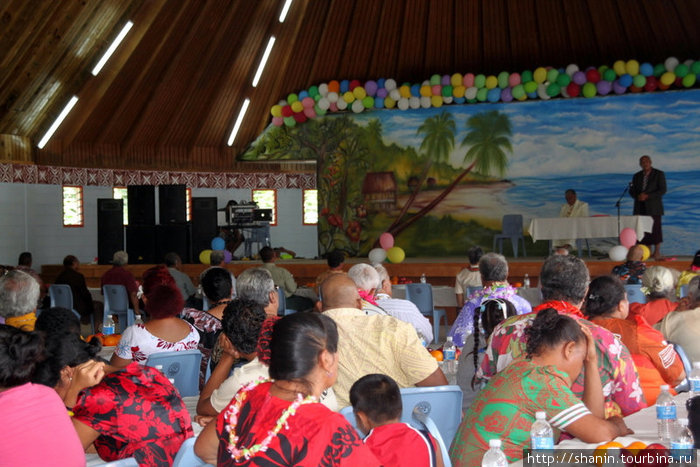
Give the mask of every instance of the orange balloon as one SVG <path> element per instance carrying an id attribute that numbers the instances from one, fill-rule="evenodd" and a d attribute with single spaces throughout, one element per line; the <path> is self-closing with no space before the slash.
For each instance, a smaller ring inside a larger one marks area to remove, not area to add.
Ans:
<path id="1" fill-rule="evenodd" d="M 338 81 L 337 80 L 333 80 L 328 83 L 328 91 L 338 93 L 340 89 L 340 85 Z"/>

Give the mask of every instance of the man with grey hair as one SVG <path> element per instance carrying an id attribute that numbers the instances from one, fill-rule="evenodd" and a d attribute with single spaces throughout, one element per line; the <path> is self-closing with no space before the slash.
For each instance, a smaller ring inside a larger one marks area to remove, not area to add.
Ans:
<path id="1" fill-rule="evenodd" d="M 408 300 L 395 298 L 392 297 L 391 281 L 388 272 L 385 267 L 379 264 L 372 265 L 379 275 L 381 285 L 376 294 L 377 303 L 387 314 L 410 324 L 415 328 L 418 334 L 426 344 L 433 340 L 433 331 L 429 320 L 423 315 L 415 304 Z"/>
<path id="2" fill-rule="evenodd" d="M 264 307 L 265 311 L 268 316 L 277 316 L 279 304 L 279 297 L 271 273 L 265 269 L 261 268 L 250 268 L 242 272 L 239 276 L 235 285 L 237 297 L 243 299 L 253 301 Z"/>
<path id="3" fill-rule="evenodd" d="M 370 265 L 363 263 L 357 263 L 348 270 L 348 275 L 356 285 L 360 296 L 362 300 L 362 305 L 361 309 L 368 315 L 386 315 L 389 314 L 376 303 L 375 293 L 381 285 L 381 281 L 378 272 Z"/>
<path id="4" fill-rule="evenodd" d="M 123 266 L 128 265 L 128 254 L 122 250 L 114 252 L 112 263 L 113 267 L 104 273 L 101 279 L 101 290 L 104 285 L 123 285 L 126 289 L 133 310 L 136 316 L 140 314 L 139 308 L 138 289 L 138 285 L 132 273 Z"/>
<path id="5" fill-rule="evenodd" d="M 40 292 L 40 287 L 38 282 L 30 275 L 24 272 L 17 270 L 12 270 L 0 278 L 0 318 L 4 324 L 12 326 L 28 331 L 33 331 L 36 318 L 35 312 Z"/>
<path id="6" fill-rule="evenodd" d="M 456 346 L 463 347 L 467 336 L 473 332 L 474 313 L 480 306 L 482 302 L 491 299 L 501 299 L 510 301 L 515 307 L 518 314 L 526 314 L 532 311 L 531 305 L 528 301 L 517 294 L 517 289 L 509 285 L 507 281 L 508 275 L 508 263 L 503 255 L 495 253 L 486 253 L 479 259 L 479 270 L 481 277 L 483 289 L 475 293 L 464 305 L 448 334 L 453 340 Z"/>
<path id="7" fill-rule="evenodd" d="M 681 346 L 687 355 L 691 362 L 700 361 L 700 328 L 700 276 L 694 276 L 688 284 L 688 294 L 680 301 L 677 309 L 667 314 L 660 323 L 654 326 L 659 329 L 667 340 Z"/>
<path id="8" fill-rule="evenodd" d="M 524 356 L 527 336 L 526 330 L 541 310 L 552 309 L 577 321 L 581 325 L 589 329 L 596 346 L 598 369 L 605 399 L 606 413 L 620 412 L 624 416 L 631 414 L 646 406 L 634 363 L 627 348 L 613 333 L 585 319 L 580 309 L 587 291 L 590 277 L 587 267 L 581 259 L 574 256 L 553 255 L 545 260 L 540 273 L 540 280 L 544 302 L 533 310 L 530 314 L 511 317 L 502 322 L 493 330 L 484 354 L 483 362 L 477 373 L 477 378 L 484 381 L 505 368 L 514 360 Z M 579 398 L 583 398 L 585 377 L 583 369 L 570 388 Z"/>

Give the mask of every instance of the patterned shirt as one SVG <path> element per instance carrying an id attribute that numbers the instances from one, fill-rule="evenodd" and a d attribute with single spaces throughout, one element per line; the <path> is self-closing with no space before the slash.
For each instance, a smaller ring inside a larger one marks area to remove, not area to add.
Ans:
<path id="1" fill-rule="evenodd" d="M 475 309 L 480 306 L 483 300 L 499 298 L 510 301 L 515 307 L 518 315 L 529 313 L 532 311 L 530 303 L 525 299 L 517 295 L 517 289 L 507 284 L 499 283 L 482 289 L 472 294 L 466 302 L 450 330 L 447 336 L 452 336 L 454 342 L 457 347 L 463 347 L 466 337 L 473 332 L 473 322 Z"/>
<path id="2" fill-rule="evenodd" d="M 535 308 L 533 313 L 511 317 L 499 324 L 494 330 L 489 341 L 482 364 L 477 374 L 478 378 L 487 380 L 510 365 L 514 360 L 524 355 L 526 343 L 525 330 L 536 317 L 536 312 L 548 308 L 553 308 L 559 312 L 582 322 L 589 327 L 595 340 L 600 374 L 605 400 L 606 417 L 617 415 L 625 416 L 638 411 L 646 406 L 636 370 L 628 349 L 613 333 L 584 319 L 579 309 L 568 303 L 561 301 L 548 301 Z M 584 381 L 583 370 L 570 388 L 578 397 L 583 397 Z"/>
<path id="3" fill-rule="evenodd" d="M 646 270 L 646 264 L 640 261 L 626 261 L 626 262 L 613 268 L 611 274 L 614 275 L 619 276 L 622 282 L 626 284 L 641 284 L 641 279 Z"/>
<path id="4" fill-rule="evenodd" d="M 484 454 L 489 448 L 488 443 L 490 439 L 501 439 L 503 450 L 510 463 L 522 458 L 524 449 L 530 446 L 530 430 L 538 410 L 546 412 L 548 421 L 555 430 L 554 440 L 557 441 L 560 433 L 570 424 L 591 413 L 569 387 L 566 374 L 553 366 L 538 366 L 527 360 L 520 359 L 495 376 L 480 393 L 463 419 L 450 449 L 450 458 L 455 467 L 473 467 L 479 465 Z"/>
<path id="5" fill-rule="evenodd" d="M 135 324 L 127 328 L 122 335 L 120 340 L 115 350 L 115 354 L 122 359 L 133 360 L 144 365 L 150 354 L 160 352 L 190 350 L 197 349 L 200 337 L 198 331 L 191 324 L 187 323 L 190 328 L 189 334 L 184 338 L 177 342 L 171 342 L 163 340 L 149 332 L 146 328 L 144 324 Z"/>

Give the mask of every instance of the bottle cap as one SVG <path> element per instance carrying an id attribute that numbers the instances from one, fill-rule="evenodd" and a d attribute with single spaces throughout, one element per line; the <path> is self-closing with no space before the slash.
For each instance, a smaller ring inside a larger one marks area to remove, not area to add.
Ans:
<path id="1" fill-rule="evenodd" d="M 661 385 L 660 388 L 662 391 L 668 391 L 670 388 L 670 386 L 665 384 L 666 385 Z"/>
<path id="2" fill-rule="evenodd" d="M 678 417 L 677 422 L 680 426 L 688 426 L 688 419 L 686 418 L 679 418 Z"/>
<path id="3" fill-rule="evenodd" d="M 499 439 L 493 439 L 489 440 L 489 447 L 492 448 L 500 448 L 502 444 L 501 440 Z"/>
<path id="4" fill-rule="evenodd" d="M 537 411 L 535 415 L 535 418 L 538 420 L 546 420 L 546 412 L 542 411 Z"/>
<path id="5" fill-rule="evenodd" d="M 446 339 L 447 342 L 451 342 L 453 341 L 453 337 L 451 336 L 447 336 Z"/>
<path id="6" fill-rule="evenodd" d="M 693 368 L 696 369 L 700 369 L 700 362 L 693 362 Z"/>

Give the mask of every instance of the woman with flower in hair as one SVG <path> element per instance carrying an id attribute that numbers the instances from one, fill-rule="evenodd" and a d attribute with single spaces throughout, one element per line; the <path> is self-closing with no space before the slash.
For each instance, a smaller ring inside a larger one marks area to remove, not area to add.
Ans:
<path id="1" fill-rule="evenodd" d="M 630 315 L 640 315 L 644 317 L 650 325 L 654 325 L 660 321 L 669 313 L 678 307 L 678 303 L 671 300 L 674 296 L 675 291 L 673 275 L 668 268 L 660 266 L 652 266 L 646 270 L 642 277 L 642 290 L 648 298 L 646 303 L 631 303 L 629 309 Z"/>
<path id="2" fill-rule="evenodd" d="M 349 423 L 339 414 L 331 411 L 319 402 L 320 394 L 336 382 L 338 364 L 337 348 L 338 334 L 334 321 L 324 315 L 313 313 L 297 313 L 284 317 L 275 323 L 271 343 L 269 374 L 272 379 L 253 382 L 243 387 L 219 415 L 216 423 L 209 423 L 196 440 L 195 453 L 208 463 L 224 466 L 273 465 L 376 466 L 380 464 Z"/>
<path id="3" fill-rule="evenodd" d="M 653 406 L 660 392 L 660 385 L 667 384 L 673 388 L 686 377 L 681 359 L 676 353 L 672 345 L 666 342 L 662 333 L 652 327 L 643 316 L 628 314 L 629 304 L 624 286 L 616 276 L 601 276 L 591 281 L 585 301 L 584 312 L 589 320 L 619 336 L 621 341 L 629 350 L 638 373 L 641 387 L 647 403 Z"/>

